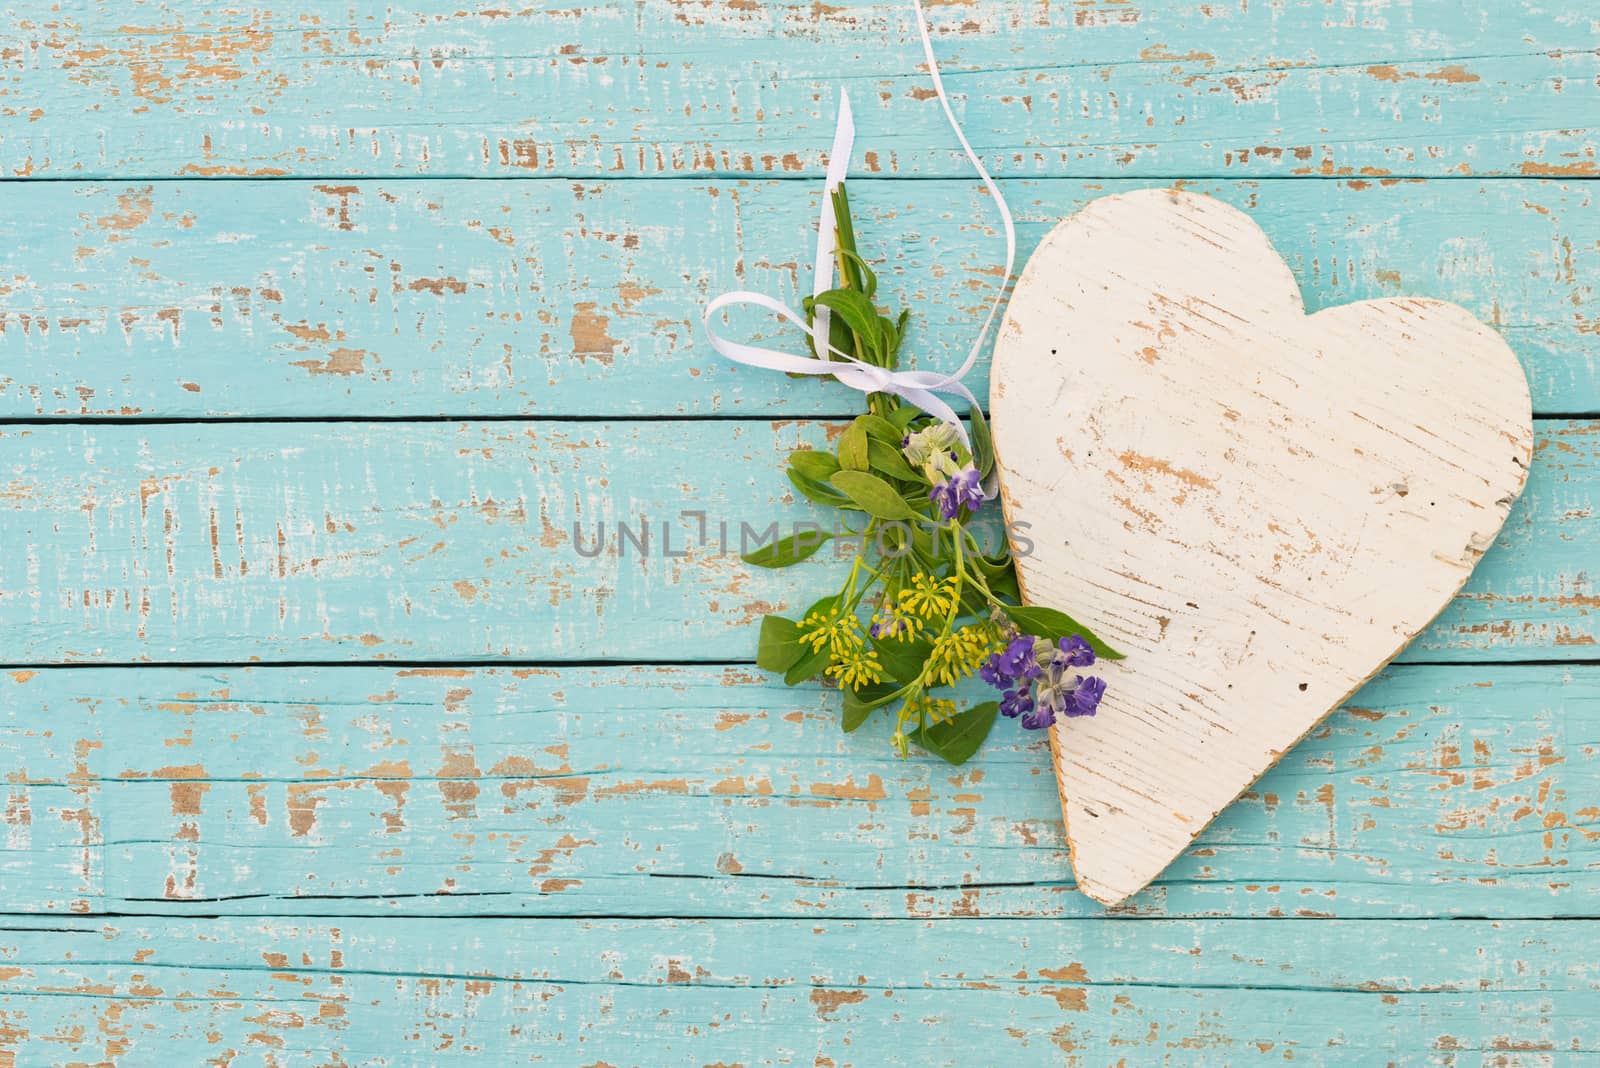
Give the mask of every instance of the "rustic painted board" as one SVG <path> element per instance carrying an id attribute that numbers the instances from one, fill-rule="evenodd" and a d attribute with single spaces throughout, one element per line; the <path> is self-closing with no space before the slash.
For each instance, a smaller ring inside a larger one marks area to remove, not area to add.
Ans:
<path id="1" fill-rule="evenodd" d="M 294 182 L 29 183 L 7 187 L 3 205 L 10 241 L 0 243 L 0 416 L 260 416 L 844 414 L 856 401 L 841 388 L 732 367 L 709 350 L 698 327 L 698 310 L 712 294 L 744 284 L 796 303 L 813 251 L 817 187 L 776 181 Z M 1399 182 L 1339 181 L 1183 182 L 1249 210 L 1293 266 L 1311 308 L 1400 293 L 1456 301 L 1499 329 L 1525 363 L 1538 413 L 1600 412 L 1600 216 L 1592 183 L 1552 180 Z M 991 206 L 977 183 L 860 180 L 850 186 L 865 250 L 879 263 L 886 297 L 913 301 L 917 317 L 908 351 L 925 366 L 952 367 L 989 300 L 1002 250 Z M 1026 256 L 1050 227 L 1095 196 L 1132 189 L 1139 183 L 1032 180 L 1006 182 Z M 749 318 L 735 328 L 793 346 L 769 319 Z M 987 360 L 970 378 L 976 394 L 987 396 Z"/>
<path id="2" fill-rule="evenodd" d="M 13 772 L 5 789 L 6 849 L 0 870 L 9 912 L 301 914 L 911 917 L 1096 917 L 1107 913 L 1073 888 L 1049 757 L 1042 739 L 1003 721 L 980 756 L 963 768 L 891 756 L 886 721 L 842 734 L 836 696 L 811 687 L 789 689 L 744 667 L 472 669 L 268 668 L 45 669 L 0 675 L 0 748 Z M 1320 727 L 1120 915 L 1276 917 L 1585 916 L 1600 912 L 1600 667 L 1393 667 Z"/>
<path id="3" fill-rule="evenodd" d="M 429 660 L 745 660 L 753 654 L 758 616 L 771 610 L 801 610 L 844 571 L 847 550 L 829 549 L 805 567 L 778 573 L 746 566 L 737 558 L 747 523 L 753 547 L 767 529 L 830 519 L 792 497 L 778 465 L 800 443 L 827 446 L 825 425 L 805 422 L 658 421 L 629 423 L 328 423 L 13 427 L 0 430 L 0 544 L 0 620 L 11 665 L 69 661 Z M 1592 563 L 1581 551 L 1597 534 L 1600 423 L 1540 420 L 1530 484 L 1499 541 L 1457 600 L 1407 654 L 1411 659 L 1581 659 L 1600 634 Z M 637 544 L 648 520 L 648 552 Z"/>
<path id="4" fill-rule="evenodd" d="M 1597 271 L 1600 25 L 1586 0 L 1329 0 L 1323 3 L 983 0 L 929 6 L 957 111 L 1021 212 L 1023 248 L 1093 195 L 1176 181 L 1250 209 L 1286 253 L 1313 307 L 1405 292 L 1456 300 L 1502 331 L 1528 370 L 1543 423 L 1529 491 L 1485 569 L 1409 656 L 1459 663 L 1391 668 L 1231 809 L 1158 885 L 1113 918 L 1071 888 L 1042 748 L 1005 727 L 967 769 L 886 758 L 880 726 L 841 737 L 831 694 L 780 688 L 748 667 L 758 613 L 804 602 L 838 572 L 830 560 L 772 577 L 722 557 L 583 559 L 563 539 L 573 520 L 668 519 L 702 506 L 757 525 L 813 514 L 782 499 L 775 458 L 826 428 L 765 418 L 839 416 L 851 407 L 839 390 L 725 368 L 690 325 L 705 296 L 738 283 L 795 295 L 838 89 L 850 88 L 863 132 L 853 188 L 890 289 L 931 308 L 918 344 L 935 360 L 963 349 L 999 256 L 992 216 L 930 98 L 904 0 L 537 0 L 522 5 L 22 1 L 0 17 L 0 419 L 499 416 L 625 421 L 0 428 L 0 766 L 7 780 L 0 872 L 0 1065 L 794 1064 L 1005 1063 L 1587 1065 L 1599 1058 L 1595 925 L 1538 918 L 1596 915 L 1596 562 Z M 65 660 L 187 662 L 181 667 L 43 667 Z M 755 420 L 626 423 L 635 416 L 759 417 Z"/>
<path id="5" fill-rule="evenodd" d="M 560 919 L 411 922 L 391 920 L 50 920 L 0 928 L 4 1034 L 18 1063 L 351 1064 L 815 1065 L 959 1064 L 983 1050 L 987 1063 L 1092 1066 L 1112 1064 L 1592 1064 L 1600 1052 L 1600 971 L 1593 925 L 1571 922 L 1163 921 L 1097 924 L 980 920 L 847 923 L 813 920 L 629 921 Z"/>
<path id="6" fill-rule="evenodd" d="M 907 3 L 712 2 L 496 5 L 465 10 L 457 2 L 348 8 L 302 0 L 266 8 L 197 3 L 176 12 L 154 4 L 67 5 L 33 0 L 8 8 L 0 25 L 0 173 L 37 177 L 301 175 L 566 175 L 819 172 L 840 86 L 855 88 L 866 172 L 950 176 L 967 174 L 924 77 Z M 1449 0 L 1408 3 L 1220 4 L 1092 0 L 1071 4 L 987 0 L 932 8 L 932 19 L 967 134 L 1000 173 L 1144 176 L 1251 175 L 1595 175 L 1600 29 L 1586 0 L 1485 5 Z"/>

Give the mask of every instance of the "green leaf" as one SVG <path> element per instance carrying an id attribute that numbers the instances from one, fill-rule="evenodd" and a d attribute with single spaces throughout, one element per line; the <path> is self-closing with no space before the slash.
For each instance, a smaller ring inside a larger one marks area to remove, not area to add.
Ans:
<path id="1" fill-rule="evenodd" d="M 1062 612 L 1044 606 L 1006 606 L 1003 611 L 1024 632 L 1053 641 L 1076 634 L 1080 636 L 1088 643 L 1098 656 L 1108 660 L 1120 660 L 1124 657 L 1095 636 L 1089 629 Z"/>
<path id="2" fill-rule="evenodd" d="M 898 639 L 871 639 L 871 645 L 878 654 L 888 676 L 901 684 L 910 683 L 919 677 L 932 649 L 932 644 L 922 638 L 910 642 Z"/>
<path id="3" fill-rule="evenodd" d="M 907 520 L 916 518 L 917 514 L 890 484 L 877 476 L 858 470 L 843 470 L 833 477 L 833 485 L 865 511 L 876 518 L 886 520 Z"/>
<path id="4" fill-rule="evenodd" d="M 817 481 L 825 481 L 840 469 L 840 464 L 834 455 L 825 451 L 810 449 L 799 449 L 789 455 L 789 466 L 808 478 Z"/>
<path id="5" fill-rule="evenodd" d="M 894 425 L 903 437 L 910 424 L 923 414 L 918 408 L 909 404 L 902 403 L 887 416 L 887 421 Z"/>
<path id="6" fill-rule="evenodd" d="M 808 558 L 834 536 L 825 530 L 801 530 L 741 556 L 743 561 L 752 565 L 772 569 L 785 568 Z"/>
<path id="7" fill-rule="evenodd" d="M 789 686 L 795 686 L 820 674 L 830 661 L 830 653 L 826 647 L 819 651 L 813 653 L 808 646 L 802 646 L 802 656 L 786 670 L 783 681 Z"/>
<path id="8" fill-rule="evenodd" d="M 987 479 L 994 469 L 995 457 L 992 436 L 980 405 L 974 404 L 970 410 L 972 451 L 974 464 L 981 478 Z"/>
<path id="9" fill-rule="evenodd" d="M 789 480 L 798 492 L 813 502 L 831 507 L 858 510 L 857 506 L 849 499 L 829 485 L 801 474 L 791 467 L 786 473 Z"/>
<path id="10" fill-rule="evenodd" d="M 812 297 L 807 296 L 802 299 L 802 306 L 806 314 L 807 333 L 806 338 L 807 350 L 822 360 L 833 360 L 841 358 L 838 354 L 853 356 L 859 355 L 854 351 L 854 336 L 848 327 L 840 317 L 834 315 L 830 319 L 828 343 L 829 351 L 818 352 L 811 331 L 815 318 L 816 306 Z M 790 371 L 789 378 L 804 378 L 808 376 Z"/>
<path id="11" fill-rule="evenodd" d="M 868 441 L 869 467 L 892 478 L 908 481 L 921 481 L 921 477 L 907 462 L 899 448 L 874 437 Z"/>
<path id="12" fill-rule="evenodd" d="M 880 325 L 885 338 L 885 357 L 884 366 L 894 368 L 898 365 L 897 353 L 903 343 L 910 318 L 910 309 L 903 309 L 897 318 L 882 318 Z"/>
<path id="13" fill-rule="evenodd" d="M 847 286 L 860 289 L 860 279 L 857 272 L 856 263 L 859 258 L 845 183 L 840 183 L 832 195 L 835 211 L 836 247 L 856 258 L 843 257 L 841 263 L 841 273 Z"/>
<path id="14" fill-rule="evenodd" d="M 871 542 L 872 546 L 882 557 L 893 560 L 905 555 L 914 547 L 910 523 L 892 523 L 884 526 L 875 531 Z"/>
<path id="15" fill-rule="evenodd" d="M 876 351 L 882 345 L 878 312 L 871 300 L 860 292 L 850 289 L 832 289 L 816 295 L 813 299 L 815 304 L 828 308 L 838 315 L 869 349 Z"/>
<path id="16" fill-rule="evenodd" d="M 859 728 L 879 705 L 873 702 L 880 702 L 891 694 L 894 688 L 885 684 L 874 684 L 857 691 L 846 688 L 843 693 L 843 712 L 841 724 L 843 730 L 848 733 Z"/>
<path id="17" fill-rule="evenodd" d="M 973 554 L 966 559 L 982 576 L 992 593 L 1017 600 L 1021 599 L 1014 568 L 1008 555 L 993 558 L 978 554 Z"/>
<path id="18" fill-rule="evenodd" d="M 958 714 L 949 721 L 912 732 L 910 736 L 915 743 L 953 765 L 962 765 L 976 753 L 991 730 L 996 720 L 999 708 L 998 702 L 984 702 Z"/>
<path id="19" fill-rule="evenodd" d="M 867 413 L 856 418 L 855 422 L 861 425 L 866 434 L 872 438 L 888 444 L 897 449 L 904 436 L 903 432 L 887 419 L 877 415 Z"/>
<path id="20" fill-rule="evenodd" d="M 877 282 L 875 274 L 865 260 L 853 249 L 841 247 L 838 253 L 847 266 L 853 265 L 858 275 L 858 284 L 852 287 L 858 289 L 869 299 L 875 296 L 877 286 Z"/>
<path id="21" fill-rule="evenodd" d="M 866 471 L 869 465 L 868 446 L 868 438 L 865 428 L 856 420 L 848 425 L 839 437 L 837 448 L 838 461 L 843 469 L 851 471 Z"/>
<path id="22" fill-rule="evenodd" d="M 985 595 L 975 584 L 967 583 L 962 586 L 960 600 L 961 610 L 963 614 L 979 617 L 986 615 L 986 610 L 989 603 L 988 599 Z"/>
<path id="23" fill-rule="evenodd" d="M 801 617 L 802 621 L 814 614 L 826 613 L 838 604 L 839 594 L 835 593 L 821 598 L 808 607 Z"/>
<path id="24" fill-rule="evenodd" d="M 781 616 L 770 614 L 763 617 L 758 645 L 757 665 L 765 670 L 776 673 L 787 672 L 801 657 L 806 650 L 798 641 L 799 629 L 796 622 Z"/>
<path id="25" fill-rule="evenodd" d="M 896 356 L 902 340 L 894 320 L 881 316 L 878 321 L 879 325 L 880 346 L 879 353 L 880 358 L 876 361 L 880 366 L 893 367 L 897 361 Z"/>

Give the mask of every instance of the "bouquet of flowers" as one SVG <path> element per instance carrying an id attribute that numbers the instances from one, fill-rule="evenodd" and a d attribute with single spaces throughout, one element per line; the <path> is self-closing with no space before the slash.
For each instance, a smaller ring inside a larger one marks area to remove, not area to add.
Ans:
<path id="1" fill-rule="evenodd" d="M 811 605 L 797 620 L 767 614 L 761 628 L 757 663 L 794 685 L 817 677 L 843 690 L 843 730 L 854 731 L 877 709 L 895 707 L 893 743 L 903 757 L 912 743 L 958 766 L 978 750 L 999 716 L 1017 719 L 1026 730 L 1045 729 L 1059 717 L 1093 716 L 1106 687 L 1102 678 L 1084 672 L 1100 658 L 1120 656 L 1061 610 L 1023 604 L 1011 553 L 1004 539 L 988 552 L 969 524 L 993 498 L 995 454 L 981 407 L 971 405 L 969 434 L 886 392 L 867 394 L 867 411 L 844 428 L 832 453 L 804 448 L 791 454 L 786 473 L 796 492 L 839 513 L 841 526 L 859 548 L 841 589 Z M 842 184 L 832 192 L 836 228 L 834 246 L 840 285 L 805 300 L 808 326 L 822 307 L 830 311 L 828 352 L 811 343 L 813 357 L 826 360 L 840 355 L 891 370 L 896 367 L 910 312 L 888 317 L 876 307 L 876 276 L 858 251 L 846 192 Z M 802 530 L 743 556 L 750 565 L 784 568 L 809 557 L 836 535 L 817 530 Z M 999 692 L 998 699 L 960 707 L 952 688 L 975 674 Z"/>

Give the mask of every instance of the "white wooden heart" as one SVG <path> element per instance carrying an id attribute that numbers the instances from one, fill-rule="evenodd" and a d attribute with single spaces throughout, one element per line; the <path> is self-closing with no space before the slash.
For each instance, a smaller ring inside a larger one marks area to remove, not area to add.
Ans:
<path id="1" fill-rule="evenodd" d="M 1291 271 L 1248 215 L 1208 196 L 1150 190 L 1102 198 L 1057 227 L 1034 254 L 1019 282 L 997 344 L 990 394 L 1004 511 L 1033 547 L 1012 535 L 1026 599 L 1068 611 L 1127 656 L 1099 667 L 1109 686 L 1097 717 L 1060 721 L 1051 731 L 1052 751 L 1078 885 L 1101 903 L 1117 903 L 1152 881 L 1222 809 L 1419 633 L 1457 592 L 1495 536 L 1524 484 L 1532 443 L 1530 395 L 1519 361 L 1499 336 L 1456 305 L 1421 299 L 1373 300 L 1307 314 Z"/>

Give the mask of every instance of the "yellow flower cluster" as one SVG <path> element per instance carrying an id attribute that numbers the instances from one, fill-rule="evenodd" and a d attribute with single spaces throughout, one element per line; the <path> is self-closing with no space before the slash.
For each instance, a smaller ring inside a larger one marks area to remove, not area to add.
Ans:
<path id="1" fill-rule="evenodd" d="M 810 613 L 800 624 L 799 642 L 809 645 L 814 653 L 829 652 L 830 661 L 823 673 L 856 690 L 883 680 L 883 668 L 876 652 L 867 647 L 857 616 L 835 608 L 825 612 Z"/>
<path id="2" fill-rule="evenodd" d="M 957 704 L 952 700 L 933 698 L 921 695 L 906 702 L 900 713 L 901 721 L 918 721 L 925 718 L 926 726 L 935 726 L 954 718 L 958 710 Z"/>
<path id="3" fill-rule="evenodd" d="M 999 631 L 991 622 L 972 623 L 945 634 L 951 615 L 959 610 L 960 580 L 955 577 L 941 579 L 919 572 L 895 594 L 884 599 L 872 617 L 874 637 L 910 641 L 932 635 L 922 686 L 951 685 L 974 674 L 1000 643 Z M 860 619 L 852 612 L 842 611 L 836 602 L 832 607 L 810 613 L 800 622 L 798 640 L 815 654 L 828 654 L 823 674 L 856 691 L 885 680 L 885 670 L 876 650 L 867 642 Z M 909 708 L 930 723 L 942 722 L 955 714 L 955 704 L 923 697 Z"/>
<path id="4" fill-rule="evenodd" d="M 939 581 L 924 573 L 912 575 L 910 584 L 884 599 L 872 618 L 876 637 L 913 641 L 928 633 L 942 630 L 958 595 L 959 581 L 953 577 Z"/>
<path id="5" fill-rule="evenodd" d="M 875 652 L 866 651 L 830 663 L 824 670 L 825 675 L 835 679 L 854 690 L 858 690 L 882 680 L 882 667 Z"/>
<path id="6" fill-rule="evenodd" d="M 986 622 L 970 624 L 936 639 L 928 659 L 928 677 L 931 685 L 950 685 L 975 673 L 984 662 L 998 647 L 998 635 L 994 626 Z"/>
<path id="7" fill-rule="evenodd" d="M 835 607 L 823 612 L 811 612 L 800 623 L 798 640 L 809 645 L 814 653 L 820 653 L 826 648 L 837 654 L 861 648 L 864 644 L 859 622 L 853 614 L 844 613 Z"/>
<path id="8" fill-rule="evenodd" d="M 923 622 L 913 615 L 904 610 L 898 601 L 886 598 L 872 616 L 875 635 L 881 638 L 892 639 L 915 640 L 922 632 Z"/>
<path id="9" fill-rule="evenodd" d="M 927 624 L 942 623 L 954 608 L 960 587 L 960 580 L 953 576 L 938 581 L 925 573 L 918 573 L 912 577 L 911 584 L 900 591 L 898 605 L 901 612 L 916 617 Z"/>

